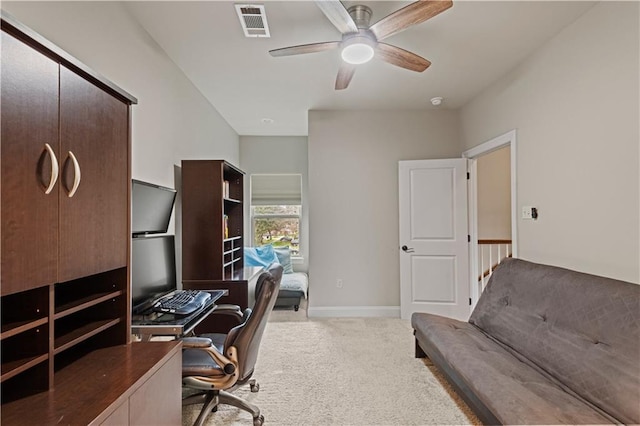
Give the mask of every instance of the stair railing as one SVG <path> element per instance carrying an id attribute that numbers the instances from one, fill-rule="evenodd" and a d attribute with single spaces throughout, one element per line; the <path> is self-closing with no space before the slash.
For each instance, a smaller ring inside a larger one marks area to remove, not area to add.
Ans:
<path id="1" fill-rule="evenodd" d="M 478 246 L 480 271 L 483 271 L 478 278 L 478 280 L 481 284 L 481 290 L 483 291 L 493 271 L 501 262 L 504 259 L 512 256 L 512 240 L 508 239 L 478 239 Z"/>

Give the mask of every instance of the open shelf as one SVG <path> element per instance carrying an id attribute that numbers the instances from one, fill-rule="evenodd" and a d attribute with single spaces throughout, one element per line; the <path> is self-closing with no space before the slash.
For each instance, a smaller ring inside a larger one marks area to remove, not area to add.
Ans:
<path id="1" fill-rule="evenodd" d="M 10 323 L 2 323 L 2 331 L 0 335 L 0 340 L 6 339 L 22 333 L 31 329 L 36 328 L 43 325 L 48 323 L 48 317 L 44 317 L 33 320 L 25 321 L 18 321 Z"/>
<path id="2" fill-rule="evenodd" d="M 123 294 L 122 290 L 109 293 L 97 293 L 80 299 L 74 300 L 63 305 L 56 307 L 56 311 L 54 319 L 58 319 L 86 309 L 117 297 Z"/>
<path id="3" fill-rule="evenodd" d="M 72 330 L 58 337 L 56 337 L 54 345 L 54 354 L 58 354 L 88 339 L 93 336 L 118 324 L 122 320 L 119 318 L 108 320 L 104 320 L 87 323 L 80 327 Z"/>
<path id="4" fill-rule="evenodd" d="M 29 357 L 4 363 L 2 363 L 2 374 L 0 380 L 0 382 L 3 382 L 25 371 L 26 371 L 49 358 L 48 354 L 44 354 L 42 355 Z"/>
<path id="5" fill-rule="evenodd" d="M 1 381 L 3 382 L 13 377 L 26 371 L 40 363 L 47 360 L 49 356 L 48 340 L 49 334 L 48 319 L 43 321 L 34 321 L 23 327 L 13 328 L 9 336 L 5 337 L 2 342 L 2 352 Z M 30 327 L 35 323 L 39 323 L 41 325 Z"/>

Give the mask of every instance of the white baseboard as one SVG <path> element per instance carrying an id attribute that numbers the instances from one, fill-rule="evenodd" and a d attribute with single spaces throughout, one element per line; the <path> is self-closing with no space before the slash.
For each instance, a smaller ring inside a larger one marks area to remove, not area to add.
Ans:
<path id="1" fill-rule="evenodd" d="M 400 306 L 341 306 L 339 307 L 308 307 L 307 314 L 309 318 L 329 318 L 352 317 L 377 317 L 400 318 Z"/>

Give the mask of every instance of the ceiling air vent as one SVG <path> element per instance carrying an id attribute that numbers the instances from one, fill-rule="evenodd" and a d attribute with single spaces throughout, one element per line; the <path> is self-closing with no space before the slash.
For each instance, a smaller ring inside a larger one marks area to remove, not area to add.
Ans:
<path id="1" fill-rule="evenodd" d="M 246 5 L 236 4 L 235 7 L 241 24 L 246 37 L 270 37 L 270 35 L 266 18 L 265 9 L 263 5 Z"/>

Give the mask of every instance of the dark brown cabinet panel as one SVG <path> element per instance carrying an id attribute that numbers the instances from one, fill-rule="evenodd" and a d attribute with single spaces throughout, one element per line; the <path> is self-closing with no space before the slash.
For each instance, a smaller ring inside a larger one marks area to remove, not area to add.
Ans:
<path id="1" fill-rule="evenodd" d="M 10 35 L 2 32 L 1 95 L 2 99 L 1 168 L 2 181 L 1 192 L 2 225 L 1 234 L 1 291 L 4 295 L 57 282 L 58 218 L 57 186 L 53 186 L 50 194 L 44 193 L 52 179 L 52 163 L 55 169 L 58 149 L 58 64 Z"/>
<path id="2" fill-rule="evenodd" d="M 76 74 L 61 66 L 60 75 L 60 132 L 61 138 L 60 227 L 59 281 L 66 281 L 92 274 L 122 267 L 127 265 L 128 229 L 128 106 Z M 78 187 L 72 194 L 75 183 Z"/>
<path id="3" fill-rule="evenodd" d="M 181 355 L 180 342 L 154 342 L 131 344 L 130 337 L 129 243 L 130 239 L 130 107 L 136 99 L 89 69 L 74 58 L 3 12 L 2 17 L 1 81 L 2 95 L 1 124 L 2 130 L 1 185 L 2 221 L 0 320 L 2 421 L 8 424 L 100 424 L 105 420 L 114 424 L 177 424 L 180 420 L 180 377 Z"/>
<path id="4" fill-rule="evenodd" d="M 1 330 L 0 338 L 2 349 L 0 392 L 4 411 L 6 405 L 54 387 L 62 371 L 97 349 L 127 344 L 130 340 L 129 247 L 130 149 L 129 110 L 135 99 L 100 77 L 63 51 L 2 13 L 1 85 L 2 90 L 1 201 Z"/>

